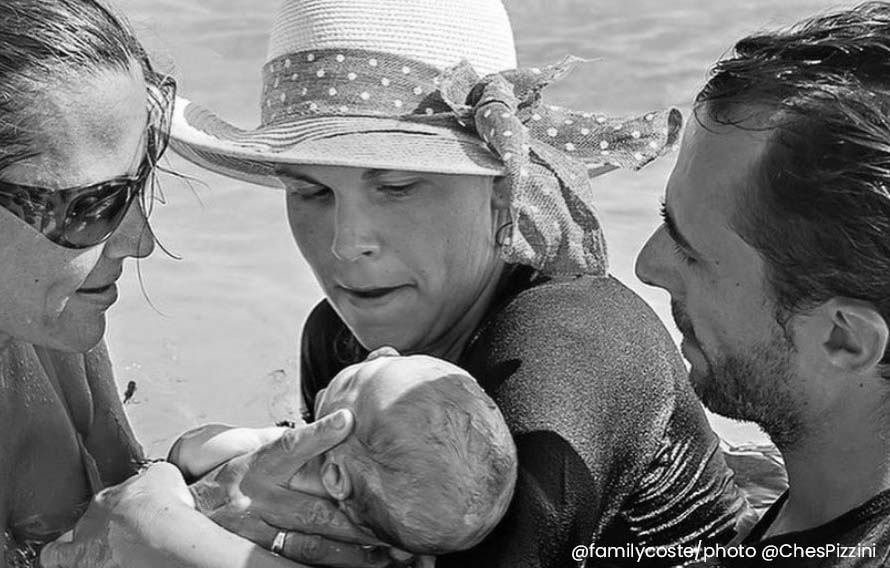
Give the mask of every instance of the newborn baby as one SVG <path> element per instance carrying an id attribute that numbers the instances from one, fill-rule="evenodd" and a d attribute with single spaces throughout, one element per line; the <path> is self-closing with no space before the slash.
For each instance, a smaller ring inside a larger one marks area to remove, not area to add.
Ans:
<path id="1" fill-rule="evenodd" d="M 384 355 L 349 367 L 340 372 L 318 396 L 314 413 L 319 418 L 342 408 L 349 408 L 355 416 L 355 430 L 345 442 L 302 466 L 289 485 L 301 491 L 336 500 L 353 523 L 368 530 L 384 542 L 417 554 L 438 554 L 470 548 L 483 539 L 498 523 L 510 502 L 516 479 L 516 450 L 499 409 L 468 373 L 456 366 L 436 358 L 419 355 L 405 357 Z M 216 445 L 238 444 L 237 436 L 251 436 L 254 430 L 205 427 L 184 435 L 171 450 L 171 458 L 185 473 L 207 470 L 193 461 L 210 459 Z"/>

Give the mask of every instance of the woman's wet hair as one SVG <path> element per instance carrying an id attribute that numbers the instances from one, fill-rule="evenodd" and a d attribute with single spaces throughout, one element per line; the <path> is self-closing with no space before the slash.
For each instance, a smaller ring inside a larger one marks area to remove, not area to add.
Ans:
<path id="1" fill-rule="evenodd" d="M 737 43 L 731 55 L 717 64 L 708 82 L 696 99 L 696 117 L 706 116 L 713 123 L 766 132 L 768 139 L 751 178 L 752 184 L 736 196 L 735 230 L 764 257 L 768 278 L 775 296 L 778 320 L 784 325 L 789 317 L 840 295 L 870 302 L 890 323 L 890 2 L 869 2 L 850 10 L 811 18 L 789 29 L 750 36 Z"/>
<path id="2" fill-rule="evenodd" d="M 134 61 L 141 66 L 146 83 L 151 87 L 148 91 L 151 103 L 161 105 L 159 88 L 166 77 L 153 69 L 145 51 L 124 19 L 98 0 L 1 0 L 0 5 L 0 173 L 14 163 L 38 153 L 30 136 L 35 98 L 62 82 L 110 70 L 129 72 Z"/>

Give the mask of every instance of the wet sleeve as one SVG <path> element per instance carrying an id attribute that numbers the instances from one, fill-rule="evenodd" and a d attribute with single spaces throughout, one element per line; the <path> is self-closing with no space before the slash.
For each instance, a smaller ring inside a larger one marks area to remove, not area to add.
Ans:
<path id="1" fill-rule="evenodd" d="M 519 454 L 519 476 L 516 494 L 504 522 L 478 547 L 451 560 L 443 566 L 530 567 L 552 568 L 578 566 L 573 554 L 575 548 L 614 541 L 624 544 L 646 539 L 642 531 L 635 532 L 626 519 L 626 510 L 650 475 L 661 481 L 663 475 L 652 472 L 660 456 L 672 458 L 680 465 L 670 484 L 660 484 L 659 505 L 675 504 L 665 515 L 677 515 L 668 525 L 687 514 L 684 508 L 702 489 L 720 494 L 726 466 L 710 459 L 714 438 L 706 424 L 675 440 L 668 435 L 686 372 L 675 346 L 655 315 L 638 297 L 614 281 L 606 280 L 585 285 L 573 283 L 527 292 L 504 311 L 487 332 L 471 371 L 498 403 L 515 438 Z M 677 531 L 714 530 L 734 514 L 723 501 L 713 507 L 705 506 Z M 699 405 L 686 409 L 698 420 L 706 420 Z M 676 441 L 684 442 L 686 451 L 677 451 Z M 678 431 L 689 425 L 677 423 Z"/>
<path id="2" fill-rule="evenodd" d="M 755 514 L 734 482 L 732 472 L 727 466 L 717 437 L 711 430 L 691 389 L 685 385 L 679 385 L 675 408 L 659 449 L 637 489 L 626 502 L 620 515 L 624 533 L 645 546 L 695 545 L 700 541 L 703 545 L 726 544 L 756 519 Z"/>
<path id="3" fill-rule="evenodd" d="M 497 402 L 515 438 L 519 455 L 519 476 L 516 494 L 507 515 L 492 535 L 478 547 L 445 566 L 545 567 L 550 568 L 577 566 L 572 549 L 595 542 L 616 517 L 657 451 L 672 408 L 677 357 L 665 332 L 634 296 L 609 280 L 585 286 L 569 283 L 525 292 L 498 316 L 477 346 L 478 358 L 471 370 Z"/>

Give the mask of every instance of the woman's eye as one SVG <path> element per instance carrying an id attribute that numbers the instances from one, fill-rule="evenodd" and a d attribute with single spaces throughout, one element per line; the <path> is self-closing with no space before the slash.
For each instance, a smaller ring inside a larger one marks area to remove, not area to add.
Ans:
<path id="1" fill-rule="evenodd" d="M 313 186 L 309 187 L 297 187 L 289 188 L 289 194 L 303 200 L 315 200 L 324 199 L 330 196 L 331 192 L 329 188 L 321 186 Z"/>
<path id="2" fill-rule="evenodd" d="M 408 183 L 400 183 L 382 184 L 378 186 L 379 190 L 390 194 L 399 196 L 407 194 L 416 188 L 417 184 L 416 182 L 410 182 Z"/>

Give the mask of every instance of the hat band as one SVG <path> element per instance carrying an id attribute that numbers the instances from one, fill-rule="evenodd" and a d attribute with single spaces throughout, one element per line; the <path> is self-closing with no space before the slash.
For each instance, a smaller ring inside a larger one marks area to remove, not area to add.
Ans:
<path id="1" fill-rule="evenodd" d="M 327 49 L 297 52 L 281 56 L 264 64 L 261 118 L 263 127 L 303 117 L 330 115 L 393 117 L 409 115 L 430 115 L 452 111 L 438 92 L 440 70 L 425 63 L 389 53 L 350 49 Z"/>

